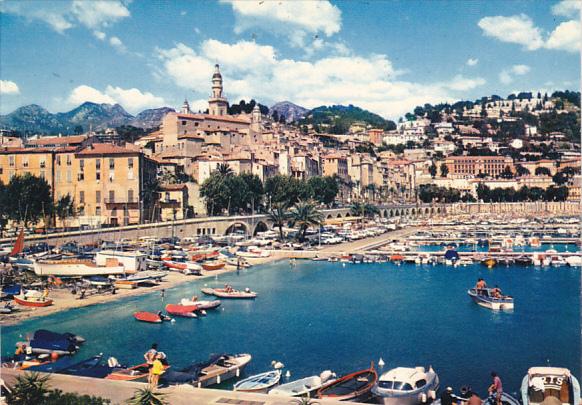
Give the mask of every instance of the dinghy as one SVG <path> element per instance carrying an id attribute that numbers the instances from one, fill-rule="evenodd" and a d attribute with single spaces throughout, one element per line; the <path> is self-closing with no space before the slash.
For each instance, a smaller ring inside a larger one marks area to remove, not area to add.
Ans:
<path id="1" fill-rule="evenodd" d="M 257 293 L 251 291 L 247 288 L 245 291 L 240 291 L 236 290 L 229 286 L 225 288 L 204 288 L 201 290 L 204 294 L 209 295 L 213 295 L 220 298 L 239 299 L 253 299 L 257 297 Z"/>
<path id="2" fill-rule="evenodd" d="M 342 401 L 364 402 L 371 398 L 371 390 L 378 380 L 378 376 L 372 363 L 370 368 L 352 373 L 342 377 L 320 388 L 317 393 L 317 397 L 321 399 L 327 398 Z"/>
<path id="3" fill-rule="evenodd" d="M 202 269 L 203 269 L 207 271 L 214 271 L 219 270 L 226 266 L 224 262 L 216 261 L 207 261 L 202 263 Z"/>
<path id="4" fill-rule="evenodd" d="M 137 312 L 133 314 L 134 318 L 139 321 L 143 322 L 152 323 L 161 323 L 165 320 L 169 320 L 169 318 L 164 316 L 163 315 L 161 316 L 157 313 L 147 312 L 143 311 L 141 312 Z"/>
<path id="5" fill-rule="evenodd" d="M 287 383 L 274 388 L 267 393 L 270 395 L 278 395 L 292 397 L 313 397 L 323 385 L 330 382 L 335 376 L 335 374 L 329 370 L 325 370 L 319 375 L 312 376 Z"/>
<path id="6" fill-rule="evenodd" d="M 61 333 L 54 332 L 48 330 L 40 329 L 35 331 L 33 335 L 33 339 L 37 339 L 49 341 L 54 340 L 61 340 L 65 339 L 68 340 L 74 344 L 81 344 L 85 342 L 85 338 L 82 337 L 69 332 Z"/>
<path id="7" fill-rule="evenodd" d="M 235 391 L 243 392 L 262 393 L 266 393 L 273 387 L 279 383 L 282 374 L 280 369 L 277 369 L 246 378 L 234 384 L 233 389 Z"/>
<path id="8" fill-rule="evenodd" d="M 55 353 L 61 355 L 68 355 L 72 354 L 77 351 L 78 347 L 68 339 L 51 340 L 37 339 L 33 339 L 28 342 L 21 342 L 17 343 L 17 346 L 27 345 L 27 350 L 34 354 L 48 354 Z"/>
<path id="9" fill-rule="evenodd" d="M 225 354 L 216 354 L 211 356 L 209 360 L 198 363 L 194 363 L 184 368 L 177 370 L 170 369 L 161 376 L 161 382 L 169 384 L 184 384 L 188 383 L 200 388 L 206 387 L 218 384 L 241 375 L 243 370 L 252 358 L 250 354 L 239 354 L 235 355 Z"/>
<path id="10" fill-rule="evenodd" d="M 165 309 L 168 314 L 176 316 L 191 318 L 198 318 L 195 312 L 199 310 L 198 306 L 192 305 L 187 306 L 178 304 L 168 304 Z"/>
<path id="11" fill-rule="evenodd" d="M 185 298 L 180 301 L 181 306 L 182 305 L 187 306 L 196 306 L 200 309 L 206 310 L 207 309 L 214 309 L 221 305 L 221 301 L 219 300 L 207 301 L 209 300 L 199 300 L 193 301 Z"/>

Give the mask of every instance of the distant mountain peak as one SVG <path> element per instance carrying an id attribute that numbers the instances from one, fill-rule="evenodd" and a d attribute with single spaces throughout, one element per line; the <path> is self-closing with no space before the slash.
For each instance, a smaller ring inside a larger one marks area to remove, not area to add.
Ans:
<path id="1" fill-rule="evenodd" d="M 289 101 L 284 101 L 276 103 L 269 108 L 269 114 L 272 118 L 274 116 L 276 111 L 278 118 L 282 115 L 285 117 L 286 122 L 293 122 L 303 118 L 309 110 L 305 108 L 293 103 Z"/>

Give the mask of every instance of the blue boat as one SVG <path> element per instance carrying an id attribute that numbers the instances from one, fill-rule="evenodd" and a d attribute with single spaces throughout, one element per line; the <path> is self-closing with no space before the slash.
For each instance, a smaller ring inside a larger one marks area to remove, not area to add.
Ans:
<path id="1" fill-rule="evenodd" d="M 510 296 L 504 296 L 495 293 L 494 289 L 490 288 L 486 288 L 480 289 L 473 288 L 468 290 L 468 294 L 474 302 L 480 306 L 490 309 L 495 310 L 514 310 L 514 299 Z"/>
<path id="2" fill-rule="evenodd" d="M 35 331 L 33 335 L 33 340 L 52 341 L 59 341 L 66 340 L 72 343 L 77 344 L 85 343 L 85 339 L 82 337 L 69 332 L 61 333 L 54 332 L 48 330 L 40 329 Z"/>
<path id="3" fill-rule="evenodd" d="M 49 340 L 39 339 L 34 339 L 28 342 L 28 347 L 31 349 L 32 353 L 38 354 L 49 353 L 56 353 L 60 355 L 69 355 L 74 353 L 78 348 L 75 344 L 68 339 Z"/>

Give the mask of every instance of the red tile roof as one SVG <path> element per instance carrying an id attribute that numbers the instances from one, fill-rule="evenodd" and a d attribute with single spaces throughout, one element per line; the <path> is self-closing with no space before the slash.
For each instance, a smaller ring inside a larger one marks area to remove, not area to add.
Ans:
<path id="1" fill-rule="evenodd" d="M 73 144 L 79 144 L 86 140 L 89 137 L 85 135 L 78 135 L 76 136 L 49 137 L 43 137 L 36 139 L 28 140 L 27 143 L 29 145 L 59 145 L 66 144 L 64 145 Z"/>
<path id="2" fill-rule="evenodd" d="M 137 155 L 141 153 L 140 149 L 132 145 L 127 145 L 124 147 L 112 144 L 106 143 L 95 143 L 86 147 L 76 154 L 80 156 L 103 155 Z"/>

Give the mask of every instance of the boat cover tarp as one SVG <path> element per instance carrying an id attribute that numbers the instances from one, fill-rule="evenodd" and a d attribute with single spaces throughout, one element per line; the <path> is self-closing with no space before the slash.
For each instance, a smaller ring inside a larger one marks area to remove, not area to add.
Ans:
<path id="1" fill-rule="evenodd" d="M 224 357 L 229 355 L 227 354 L 214 354 L 206 361 L 197 363 L 193 363 L 184 368 L 177 370 L 168 369 L 162 376 L 163 381 L 169 384 L 175 384 L 193 382 L 198 380 L 201 372 L 203 369 L 219 362 Z"/>
<path id="2" fill-rule="evenodd" d="M 29 342 L 29 345 L 33 350 L 38 349 L 52 351 L 63 351 L 71 353 L 76 350 L 76 346 L 68 339 L 48 340 L 36 338 Z"/>
<path id="3" fill-rule="evenodd" d="M 62 333 L 53 332 L 48 330 L 42 329 L 35 331 L 33 336 L 33 340 L 48 341 L 59 341 L 66 340 L 72 342 L 77 342 L 76 335 L 68 332 Z"/>
<path id="4" fill-rule="evenodd" d="M 459 259 L 459 255 L 458 252 L 452 249 L 445 251 L 445 259 L 450 260 L 457 260 Z"/>
<path id="5" fill-rule="evenodd" d="M 18 295 L 21 293 L 21 286 L 19 285 L 7 285 L 9 286 L 4 286 L 2 289 L 2 293 L 9 296 Z"/>

